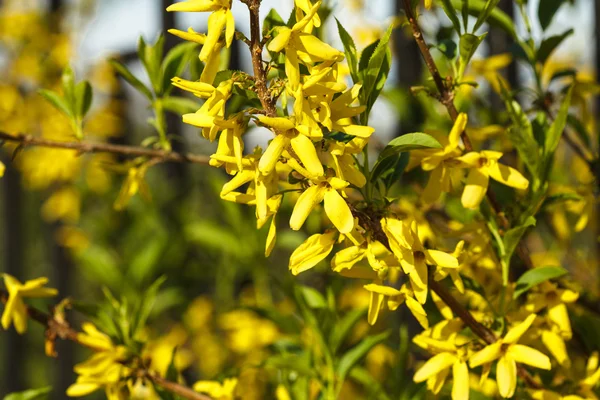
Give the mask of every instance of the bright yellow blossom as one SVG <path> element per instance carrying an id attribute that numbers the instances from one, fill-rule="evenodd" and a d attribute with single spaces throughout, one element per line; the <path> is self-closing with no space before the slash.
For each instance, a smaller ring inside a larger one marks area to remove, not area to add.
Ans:
<path id="1" fill-rule="evenodd" d="M 470 209 L 476 209 L 486 195 L 490 176 L 495 180 L 508 186 L 523 190 L 529 186 L 528 180 L 518 171 L 512 168 L 499 163 L 498 160 L 504 155 L 500 152 L 494 151 L 483 151 L 479 152 L 470 152 L 456 159 L 463 163 L 463 168 L 470 169 L 467 179 L 465 188 L 461 200 L 464 207 Z"/>
<path id="2" fill-rule="evenodd" d="M 420 303 L 414 299 L 412 291 L 403 285 L 400 290 L 387 286 L 382 285 L 379 283 L 370 283 L 363 287 L 371 293 L 371 299 L 368 314 L 368 321 L 371 325 L 375 324 L 380 310 L 386 297 L 388 299 L 387 304 L 388 308 L 392 311 L 396 310 L 399 306 L 405 302 L 408 308 L 416 319 L 424 329 L 428 329 L 429 325 L 426 312 Z"/>
<path id="3" fill-rule="evenodd" d="M 56 296 L 58 292 L 56 289 L 42 287 L 48 282 L 48 278 L 43 277 L 27 281 L 23 284 L 14 277 L 5 273 L 2 275 L 9 297 L 7 301 L 1 318 L 1 322 L 3 329 L 7 330 L 13 322 L 16 331 L 20 334 L 26 333 L 28 314 L 23 298 L 35 298 Z"/>
<path id="4" fill-rule="evenodd" d="M 538 368 L 549 370 L 551 369 L 550 359 L 546 355 L 535 349 L 517 343 L 521 337 L 529 328 L 537 316 L 536 314 L 531 314 L 522 322 L 508 330 L 505 336 L 494 343 L 487 346 L 483 349 L 470 357 L 469 361 L 469 365 L 473 368 L 498 360 L 496 372 L 496 377 L 500 394 L 503 398 L 509 398 L 513 396 L 517 385 L 517 363 L 523 363 Z"/>
<path id="5" fill-rule="evenodd" d="M 231 8 L 232 0 L 189 0 L 173 4 L 167 8 L 167 11 L 196 12 L 204 12 L 213 11 L 208 20 L 208 33 L 205 39 L 200 55 L 200 60 L 206 62 L 211 58 L 212 54 L 219 50 L 217 44 L 223 30 L 225 29 L 225 43 L 227 48 L 231 45 L 235 31 L 235 23 Z"/>
<path id="6" fill-rule="evenodd" d="M 311 236 L 294 251 L 290 257 L 289 264 L 289 268 L 293 275 L 297 275 L 300 273 L 312 268 L 329 255 L 333 248 L 337 234 L 335 231 L 330 231 L 323 234 L 315 234 Z"/>
<path id="7" fill-rule="evenodd" d="M 195 383 L 193 387 L 195 391 L 207 394 L 208 395 L 215 400 L 234 400 L 234 394 L 238 381 L 236 378 L 229 378 L 225 379 L 223 383 L 216 381 L 199 381 Z"/>

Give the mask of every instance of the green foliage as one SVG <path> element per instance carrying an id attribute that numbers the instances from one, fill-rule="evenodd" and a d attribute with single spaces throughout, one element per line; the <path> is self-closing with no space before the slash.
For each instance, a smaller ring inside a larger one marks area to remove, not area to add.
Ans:
<path id="1" fill-rule="evenodd" d="M 532 269 L 523 274 L 517 281 L 515 290 L 512 297 L 515 299 L 539 284 L 552 279 L 556 279 L 567 274 L 569 272 L 562 267 L 550 266 L 545 266 Z"/>
<path id="2" fill-rule="evenodd" d="M 48 386 L 49 387 L 45 387 L 36 389 L 32 389 L 21 392 L 8 394 L 4 396 L 3 400 L 40 400 L 48 398 L 48 394 L 52 393 L 52 387 Z"/>

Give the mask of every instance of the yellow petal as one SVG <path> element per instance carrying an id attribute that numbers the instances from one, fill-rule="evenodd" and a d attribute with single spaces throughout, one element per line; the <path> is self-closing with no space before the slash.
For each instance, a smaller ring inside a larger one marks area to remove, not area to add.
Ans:
<path id="1" fill-rule="evenodd" d="M 437 250 L 425 250 L 424 252 L 426 257 L 427 263 L 431 265 L 435 265 L 446 268 L 458 268 L 459 264 L 457 258 L 450 254 Z"/>
<path id="2" fill-rule="evenodd" d="M 548 308 L 548 318 L 559 327 L 561 335 L 569 340 L 572 336 L 572 332 L 567 307 L 564 303 L 559 303 L 554 306 Z"/>
<path id="3" fill-rule="evenodd" d="M 537 316 L 536 314 L 531 314 L 522 322 L 508 330 L 502 342 L 509 343 L 516 343 L 521 337 L 529 328 L 534 321 Z"/>
<path id="4" fill-rule="evenodd" d="M 466 362 L 458 362 L 458 361 L 453 364 L 453 370 L 452 368 L 453 376 L 452 400 L 468 400 L 469 398 L 470 385 L 469 382 L 470 381 L 468 368 Z"/>
<path id="5" fill-rule="evenodd" d="M 406 296 L 406 304 L 409 309 L 415 318 L 425 330 L 429 328 L 429 323 L 426 312 L 422 305 L 410 296 Z"/>
<path id="6" fill-rule="evenodd" d="M 491 164 L 488 169 L 491 177 L 497 181 L 502 183 L 508 186 L 523 190 L 528 188 L 529 182 L 520 172 L 512 168 L 496 162 Z"/>
<path id="7" fill-rule="evenodd" d="M 371 292 L 370 296 L 370 300 L 368 312 L 368 323 L 373 326 L 376 322 L 384 300 L 384 295 L 375 292 Z"/>
<path id="8" fill-rule="evenodd" d="M 388 286 L 372 283 L 371 284 L 363 285 L 365 289 L 371 292 L 380 294 L 386 296 L 398 296 L 403 295 L 401 291 L 395 288 Z"/>
<path id="9" fill-rule="evenodd" d="M 346 269 L 351 269 L 356 263 L 360 261 L 364 258 L 366 249 L 362 247 L 358 246 L 351 246 L 336 253 L 331 262 L 331 267 L 335 272 L 339 272 Z"/>
<path id="10" fill-rule="evenodd" d="M 517 373 L 516 366 L 516 362 L 508 357 L 504 356 L 499 359 L 497 366 L 497 382 L 500 395 L 505 398 L 509 398 L 513 396 L 516 388 L 517 380 Z"/>
<path id="11" fill-rule="evenodd" d="M 277 134 L 274 139 L 272 139 L 267 148 L 261 157 L 258 166 L 259 170 L 262 174 L 267 175 L 274 171 L 277 163 L 281 155 L 290 142 L 290 139 L 286 136 L 282 134 Z"/>
<path id="12" fill-rule="evenodd" d="M 328 256 L 331 251 L 332 251 L 335 240 L 336 233 L 333 231 L 323 234 L 316 234 L 311 236 L 294 251 L 290 257 L 289 264 L 289 268 L 294 276 L 313 267 Z"/>
<path id="13" fill-rule="evenodd" d="M 3 329 L 7 330 L 10 326 L 13 316 L 16 312 L 17 308 L 17 301 L 21 301 L 17 294 L 9 296 L 8 302 L 5 305 L 1 320 L 1 322 Z"/>
<path id="14" fill-rule="evenodd" d="M 297 37 L 298 38 L 299 50 L 306 52 L 313 62 L 324 61 L 341 61 L 344 57 L 343 53 L 312 35 L 304 33 L 300 33 Z"/>
<path id="15" fill-rule="evenodd" d="M 423 202 L 429 204 L 434 202 L 438 200 L 441 194 L 442 190 L 442 181 L 444 170 L 444 166 L 437 166 L 431 173 L 427 184 L 423 192 L 422 198 Z"/>
<path id="16" fill-rule="evenodd" d="M 201 61 L 206 62 L 211 54 L 217 50 L 217 43 L 221 34 L 227 23 L 227 11 L 225 10 L 214 11 L 209 17 L 208 20 L 208 31 L 205 43 L 202 48 L 199 57 Z"/>
<path id="17" fill-rule="evenodd" d="M 488 176 L 476 168 L 470 170 L 461 200 L 463 206 L 468 209 L 477 209 L 479 205 L 485 196 L 487 191 L 489 178 Z"/>
<path id="18" fill-rule="evenodd" d="M 294 49 L 290 49 L 285 52 L 285 72 L 288 79 L 289 89 L 290 87 L 292 91 L 296 91 L 299 87 L 300 83 L 300 74 L 299 63 L 298 59 L 297 54 Z"/>
<path id="19" fill-rule="evenodd" d="M 354 219 L 348 205 L 342 196 L 333 187 L 326 190 L 324 197 L 324 208 L 327 215 L 330 220 L 338 230 L 341 233 L 345 234 L 351 232 L 354 226 Z"/>
<path id="20" fill-rule="evenodd" d="M 272 52 L 279 52 L 288 46 L 288 42 L 289 42 L 292 31 L 290 28 L 284 27 L 280 27 L 277 29 L 278 35 L 267 45 L 267 49 Z"/>
<path id="21" fill-rule="evenodd" d="M 453 148 L 457 148 L 460 138 L 460 136 L 465 129 L 468 121 L 468 116 L 464 113 L 460 113 L 456 120 L 450 133 L 448 138 L 449 142 L 449 147 Z"/>
<path id="22" fill-rule="evenodd" d="M 527 346 L 518 344 L 514 344 L 508 347 L 507 353 L 507 357 L 508 356 L 517 362 L 529 365 L 537 368 L 549 370 L 551 369 L 551 363 L 549 357 L 537 350 Z"/>
<path id="23" fill-rule="evenodd" d="M 298 199 L 294 207 L 290 220 L 290 227 L 294 230 L 299 230 L 302 226 L 313 208 L 322 201 L 325 194 L 326 188 L 320 185 L 314 185 L 305 190 Z"/>
<path id="24" fill-rule="evenodd" d="M 205 44 L 206 36 L 207 35 L 195 32 L 192 28 L 189 28 L 187 32 L 176 29 L 168 29 L 168 33 L 172 34 L 182 39 L 200 44 Z"/>
<path id="25" fill-rule="evenodd" d="M 66 391 L 67 396 L 74 397 L 80 397 L 85 396 L 99 389 L 100 389 L 100 385 L 95 383 L 75 383 L 68 387 Z"/>
<path id="26" fill-rule="evenodd" d="M 231 45 L 234 36 L 235 30 L 235 23 L 233 15 L 231 11 L 232 10 L 227 10 L 226 13 L 226 46 L 228 49 Z"/>
<path id="27" fill-rule="evenodd" d="M 276 237 L 276 228 L 275 215 L 271 218 L 271 222 L 269 230 L 267 235 L 265 251 L 265 257 L 269 257 L 275 245 Z"/>
<path id="28" fill-rule="evenodd" d="M 294 151 L 307 170 L 315 177 L 323 176 L 324 172 L 323 167 L 317 153 L 313 142 L 307 137 L 300 134 L 291 139 L 291 145 Z"/>
<path id="29" fill-rule="evenodd" d="M 472 355 L 469 360 L 469 365 L 473 368 L 484 364 L 489 363 L 497 359 L 501 356 L 501 352 L 502 342 L 497 342 L 487 346 L 478 352 Z"/>
<path id="30" fill-rule="evenodd" d="M 414 382 L 418 383 L 426 380 L 453 365 L 457 358 L 454 354 L 445 352 L 436 355 L 429 359 L 415 374 L 413 378 Z"/>
<path id="31" fill-rule="evenodd" d="M 258 118 L 261 123 L 282 132 L 294 129 L 295 125 L 294 122 L 287 118 L 279 117 L 270 117 L 259 115 Z"/>

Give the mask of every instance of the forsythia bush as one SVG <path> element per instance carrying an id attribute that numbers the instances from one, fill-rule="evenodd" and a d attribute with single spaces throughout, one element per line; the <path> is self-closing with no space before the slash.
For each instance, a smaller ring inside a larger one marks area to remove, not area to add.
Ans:
<path id="1" fill-rule="evenodd" d="M 74 366 L 77 377 L 65 394 L 76 398 L 101 390 L 110 399 L 243 399 L 426 398 L 437 395 L 455 400 L 476 398 L 595 399 L 600 373 L 595 270 L 570 251 L 593 251 L 599 246 L 597 236 L 586 250 L 572 242 L 580 234 L 595 235 L 598 181 L 597 135 L 591 99 L 600 89 L 590 75 L 554 61 L 553 52 L 573 31 L 535 41 L 530 35 L 521 38 L 511 20 L 498 7 L 499 0 L 404 1 L 404 13 L 374 42 L 358 50 L 351 34 L 337 20 L 340 50 L 325 41 L 325 28 L 335 12 L 324 1 L 297 0 L 287 22 L 274 10 L 262 10 L 260 0 L 239 0 L 248 8 L 249 37 L 237 29 L 244 24 L 234 20 L 231 0 L 189 0 L 171 4 L 167 12 L 209 12 L 207 32 L 169 30 L 184 41 L 164 55 L 164 37 L 153 44 L 140 40 L 138 54 L 150 84 L 146 84 L 117 59 L 110 66 L 148 101 L 153 114 L 150 123 L 156 133 L 137 147 L 112 144 L 103 139 L 118 136 L 118 127 L 100 135 L 92 129 L 120 118 L 110 105 L 91 116 L 92 88 L 87 81 L 78 82 L 59 51 L 60 39 L 48 44 L 62 72 L 42 79 L 42 71 L 33 71 L 47 103 L 28 120 L 18 102 L 39 102 L 40 97 L 25 97 L 8 84 L 0 84 L 1 137 L 15 154 L 17 165 L 32 188 L 42 189 L 58 181 L 41 211 L 47 220 L 67 222 L 62 237 L 76 255 L 83 255 L 90 239 L 77 228 L 81 198 L 74 182 L 86 173 L 89 191 L 98 195 L 107 192 L 111 177 L 102 166 L 123 157 L 126 177 L 113 208 L 123 211 L 138 192 L 148 197 L 153 187 L 145 183 L 147 172 L 164 162 L 206 164 L 222 170 L 227 179 L 219 188 L 222 201 L 251 206 L 260 238 L 248 234 L 235 252 L 264 244 L 265 257 L 278 253 L 278 239 L 290 243 L 289 229 L 312 233 L 289 254 L 289 272 L 297 277 L 287 289 L 288 297 L 270 301 L 270 309 L 240 293 L 240 306 L 217 317 L 213 300 L 198 296 L 168 334 L 157 336 L 148 321 L 164 278 L 147 287 L 142 300 L 131 303 L 105 289 L 106 301 L 88 308 L 71 299 L 62 300 L 47 315 L 28 305 L 29 298 L 58 296 L 45 277 L 26 281 L 4 273 L 2 328 L 26 332 L 30 318 L 46 326 L 45 354 L 56 357 L 55 339 L 71 340 L 92 351 L 88 359 Z M 392 31 L 403 30 L 419 45 L 427 77 L 410 91 L 427 115 L 421 132 L 406 132 L 383 145 L 370 123 L 377 99 L 408 102 L 408 94 L 385 84 L 393 61 L 402 65 L 404 54 L 391 55 Z M 217 148 L 210 157 L 173 151 L 165 112 L 174 112 Z M 481 46 L 491 25 L 502 30 L 516 44 L 513 53 L 480 58 Z M 246 45 L 251 58 L 253 73 L 224 69 L 234 40 Z M 525 87 L 512 87 L 500 72 L 517 58 L 533 78 Z M 303 276 L 325 264 L 343 280 L 326 279 L 323 292 L 302 283 Z M 256 126 L 271 135 L 265 147 L 245 148 L 245 134 Z M 544 31 L 563 2 L 541 5 L 537 22 Z M 431 42 L 423 13 L 450 25 Z M 36 54 L 14 30 L 3 30 L 23 57 Z M 71 308 L 89 318 L 77 330 L 66 320 Z M 490 96 L 502 101 L 501 110 L 493 116 L 485 104 Z M 532 24 L 522 1 L 514 2 L 526 27 Z M 203 360 L 194 375 L 186 373 L 196 356 Z M 557 247 L 567 255 L 552 258 Z M 237 224 L 255 223 L 241 218 Z"/>

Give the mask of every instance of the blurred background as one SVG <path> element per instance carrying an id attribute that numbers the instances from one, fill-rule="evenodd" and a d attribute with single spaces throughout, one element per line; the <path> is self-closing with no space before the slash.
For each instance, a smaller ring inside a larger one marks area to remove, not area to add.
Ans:
<path id="1" fill-rule="evenodd" d="M 226 177 L 210 167 L 167 163 L 151 169 L 146 176 L 147 193 L 135 196 L 122 211 L 113 207 L 127 172 L 115 157 L 105 155 L 79 156 L 61 150 L 13 148 L 7 145 L 1 156 L 7 170 L 0 182 L 0 270 L 23 280 L 46 275 L 62 297 L 72 297 L 86 303 L 105 298 L 103 289 L 134 302 L 145 296 L 149 287 L 161 276 L 167 277 L 156 296 L 147 338 L 158 343 L 150 350 L 165 370 L 174 346 L 180 347 L 176 361 L 190 381 L 240 375 L 250 398 L 267 398 L 265 370 L 248 366 L 262 365 L 282 338 L 302 343 L 303 322 L 291 318 L 297 308 L 291 283 L 300 281 L 336 300 L 339 313 L 368 306 L 368 294 L 359 285 L 328 273 L 325 265 L 296 279 L 286 269 L 289 255 L 308 235 L 320 230 L 321 215 L 313 215 L 302 232 L 294 232 L 285 226 L 289 205 L 284 206 L 276 248 L 270 258 L 264 258 L 265 229 L 257 230 L 252 208 L 220 201 L 218 193 Z M 106 60 L 113 56 L 123 61 L 143 82 L 148 82 L 136 52 L 139 35 L 153 43 L 161 32 L 173 27 L 206 32 L 206 13 L 165 13 L 172 0 L 50 0 L 0 0 L 0 132 L 29 133 L 56 139 L 67 139 L 71 134 L 65 121 L 37 94 L 37 88 L 57 88 L 63 68 L 70 63 L 80 79 L 89 79 L 94 89 L 94 101 L 86 126 L 86 140 L 136 145 L 154 134 L 147 120 L 152 114 L 145 99 L 118 77 Z M 433 129 L 448 126 L 444 112 L 425 120 L 426 109 L 438 107 L 427 98 L 411 96 L 408 88 L 422 81 L 425 73 L 417 47 L 403 29 L 395 29 L 393 41 L 394 64 L 383 96 L 374 110 L 375 143 L 384 144 L 393 137 L 425 127 Z M 68 343 L 59 343 L 57 360 L 43 356 L 42 328 L 31 323 L 28 333 L 21 337 L 12 330 L 0 332 L 0 395 L 33 387 L 53 386 L 52 399 L 63 399 L 65 389 L 75 380 L 73 365 L 83 359 L 86 352 Z M 585 228 L 575 233 L 563 227 L 580 219 L 584 211 L 575 209 L 549 215 L 544 228 L 566 242 L 539 244 L 548 238 L 534 236 L 527 245 L 546 264 L 549 258 L 578 273 L 593 294 L 597 292 L 597 218 L 592 206 Z M 569 26 L 576 31 L 553 55 L 556 65 L 573 65 L 593 79 L 600 65 L 600 1 L 574 0 L 562 8 L 545 34 L 560 34 Z M 341 0 L 323 2 L 351 33 L 360 49 L 375 41 L 398 16 L 402 1 L 385 0 L 371 1 Z M 462 101 L 484 104 L 488 114 L 475 117 L 475 121 L 500 124 L 506 121 L 504 106 L 485 79 L 485 71 L 471 71 L 481 85 L 477 96 L 465 95 Z M 169 112 L 167 122 L 175 150 L 209 155 L 212 149 L 192 128 L 183 126 L 178 115 Z M 402 371 L 389 370 L 402 340 L 397 336 L 387 344 L 375 347 L 364 365 L 376 383 Z M 512 52 L 514 44 L 502 30 L 492 27 L 476 59 Z M 425 14 L 421 23 L 431 39 L 441 41 L 450 23 L 443 17 Z M 527 86 L 531 76 L 514 60 L 500 71 L 512 87 Z M 248 50 L 235 41 L 229 56 L 229 69 L 250 71 Z M 264 0 L 261 9 L 263 17 L 273 6 L 285 20 L 293 8 L 292 1 Z M 256 127 L 245 136 L 247 150 L 266 143 L 269 136 Z M 233 1 L 237 30 L 248 33 L 246 7 Z M 356 327 L 355 337 L 383 330 L 387 326 L 368 327 L 365 317 Z M 322 35 L 340 48 L 334 21 L 331 17 Z M 501 0 L 499 7 L 510 16 L 516 16 L 512 1 Z M 182 41 L 166 34 L 165 52 Z M 400 310 L 389 325 L 397 324 L 409 314 Z M 537 41 L 543 33 L 535 24 L 531 33 Z M 528 8 L 533 15 L 538 8 L 538 1 L 529 1 Z M 579 177 L 565 176 L 565 182 L 576 183 Z M 595 133 L 593 120 L 585 126 Z M 359 392 L 365 389 L 358 386 L 346 389 Z M 391 380 L 400 386 L 401 378 Z"/>

